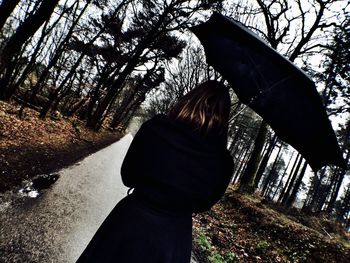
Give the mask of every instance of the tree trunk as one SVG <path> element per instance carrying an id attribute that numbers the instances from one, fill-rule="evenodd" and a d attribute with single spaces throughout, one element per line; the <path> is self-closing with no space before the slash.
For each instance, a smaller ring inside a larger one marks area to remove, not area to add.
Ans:
<path id="1" fill-rule="evenodd" d="M 260 181 L 268 163 L 268 161 L 277 142 L 277 137 L 275 134 L 270 144 L 259 166 L 259 168 L 256 175 L 254 180 L 254 184 L 255 188 L 257 188 Z"/>
<path id="2" fill-rule="evenodd" d="M 141 97 L 135 99 L 129 103 L 125 109 L 122 114 L 119 118 L 118 122 L 117 122 L 115 127 L 119 126 L 120 125 L 122 126 L 127 124 L 129 118 L 130 120 L 131 116 L 133 113 L 139 106 L 144 100 L 145 96 L 141 96 Z"/>
<path id="3" fill-rule="evenodd" d="M 67 110 L 65 111 L 67 112 L 66 115 L 68 116 L 72 116 L 82 108 L 87 105 L 88 99 L 86 98 L 81 99 L 80 101 L 75 103 L 71 103 L 71 107 Z"/>
<path id="4" fill-rule="evenodd" d="M 124 69 L 112 85 L 112 86 L 108 91 L 106 95 L 98 105 L 95 111 L 92 115 L 91 118 L 88 119 L 87 124 L 88 127 L 96 129 L 96 127 L 100 120 L 103 116 L 108 106 L 112 101 L 115 96 L 116 93 L 120 90 L 129 74 L 132 73 L 138 62 L 139 57 L 142 53 L 144 49 L 144 44 L 140 45 L 134 56 L 129 61 Z"/>
<path id="5" fill-rule="evenodd" d="M 306 201 L 304 203 L 302 210 L 306 212 L 310 212 L 315 210 L 315 207 L 317 207 L 320 199 L 320 191 L 323 177 L 325 176 L 326 171 L 325 167 L 318 172 L 319 176 L 319 179 L 317 175 L 318 174 L 315 174 L 312 181 L 312 185 L 311 185 L 307 195 Z"/>
<path id="6" fill-rule="evenodd" d="M 113 119 L 110 125 L 111 128 L 116 128 L 122 119 L 122 117 L 128 106 L 135 98 L 135 96 L 137 92 L 137 87 L 132 87 L 133 90 L 125 97 L 123 99 L 115 113 L 113 117 Z"/>
<path id="7" fill-rule="evenodd" d="M 107 109 L 109 105 L 113 100 L 115 98 L 115 94 L 119 92 L 128 76 L 131 74 L 139 62 L 141 56 L 144 51 L 152 42 L 155 37 L 161 33 L 160 28 L 164 22 L 170 10 L 167 9 L 163 14 L 161 14 L 159 19 L 157 22 L 143 39 L 138 44 L 135 48 L 132 56 L 129 60 L 124 68 L 112 85 L 112 86 L 108 91 L 106 95 L 102 100 L 97 106 L 95 111 L 89 119 L 86 125 L 91 128 L 96 129 L 98 124 L 103 116 L 104 116 Z"/>
<path id="8" fill-rule="evenodd" d="M 333 189 L 329 202 L 327 206 L 327 212 L 330 213 L 332 212 L 335 205 L 336 200 L 345 175 L 346 171 L 343 169 L 339 168 L 338 170 L 337 168 L 337 181 L 335 182 L 335 186 Z M 344 144 L 343 151 L 347 150 L 346 149 L 346 146 L 349 145 L 348 141 L 350 137 L 350 121 L 348 121 L 346 125 L 346 130 L 344 138 Z M 347 152 L 345 159 L 347 165 L 350 159 L 350 149 L 348 149 Z"/>
<path id="9" fill-rule="evenodd" d="M 264 183 L 262 189 L 263 196 L 264 195 L 266 195 L 267 190 L 268 186 L 270 183 L 272 178 L 275 171 L 275 168 L 280 158 L 280 154 L 282 149 L 282 144 L 281 144 L 278 150 L 278 152 L 276 156 L 275 160 L 267 177 L 265 178 Z"/>
<path id="10" fill-rule="evenodd" d="M 236 152 L 234 156 L 234 157 L 237 161 L 236 165 L 235 166 L 233 174 L 234 182 L 235 182 L 239 179 L 241 171 L 243 171 L 242 167 L 243 168 L 247 158 L 250 153 L 251 144 L 252 140 L 249 140 L 244 147 L 240 150 L 238 154 Z M 236 159 L 235 156 L 238 155 L 238 156 Z"/>
<path id="11" fill-rule="evenodd" d="M 54 101 L 52 106 L 51 109 L 52 112 L 59 111 L 61 111 L 65 108 L 61 107 L 61 110 L 59 109 L 60 103 L 64 97 L 65 98 L 69 92 L 70 90 L 71 92 L 71 88 L 73 85 L 73 83 L 76 78 L 76 77 L 75 73 L 71 78 L 69 82 L 59 95 L 59 96 L 56 97 L 55 101 Z"/>
<path id="12" fill-rule="evenodd" d="M 285 193 L 286 193 L 290 183 L 292 179 L 292 176 L 294 172 L 296 165 L 301 157 L 299 153 L 298 154 L 295 160 L 294 161 L 293 165 L 288 177 L 286 184 L 284 186 L 278 199 L 278 203 L 279 201 L 281 204 L 283 197 L 284 199 Z"/>
<path id="13" fill-rule="evenodd" d="M 72 24 L 67 34 L 61 42 L 59 43 L 55 53 L 52 58 L 49 62 L 47 66 L 44 70 L 42 74 L 41 74 L 37 83 L 32 89 L 32 92 L 28 102 L 32 103 L 34 101 L 36 96 L 44 84 L 49 74 L 51 69 L 55 66 L 63 53 L 66 45 L 69 41 L 74 32 L 74 30 L 82 16 L 85 12 L 90 2 L 90 0 L 84 7 L 83 9 L 75 20 Z"/>
<path id="14" fill-rule="evenodd" d="M 345 170 L 343 169 L 339 169 L 337 173 L 338 173 L 337 179 L 338 177 L 338 179 L 336 183 L 332 193 L 329 201 L 327 205 L 327 210 L 326 208 L 327 213 L 331 214 L 335 205 L 335 203 L 339 193 L 340 187 L 344 179 L 345 174 Z"/>
<path id="15" fill-rule="evenodd" d="M 52 106 L 52 104 L 56 101 L 57 107 L 59 102 L 64 96 L 64 94 L 68 92 L 68 90 L 63 91 L 63 93 L 58 100 L 58 96 L 59 94 L 63 89 L 66 83 L 74 76 L 77 66 L 79 65 L 81 60 L 79 58 L 78 60 L 64 79 L 61 83 L 59 87 L 58 87 L 50 94 L 49 99 L 42 109 L 39 115 L 39 118 L 44 119 L 45 119 L 47 114 Z"/>
<path id="16" fill-rule="evenodd" d="M 31 56 L 30 60 L 27 64 L 21 75 L 16 83 L 9 87 L 9 92 L 10 90 L 11 94 L 15 93 L 16 91 L 23 83 L 28 76 L 28 75 L 34 68 L 41 46 L 46 44 L 48 43 L 44 43 L 45 38 L 49 35 L 56 26 L 59 23 L 66 13 L 66 12 L 63 11 L 60 15 L 55 21 L 55 22 L 51 24 L 49 28 L 47 28 L 47 27 L 49 23 L 50 22 L 46 21 L 43 27 L 41 35 L 37 43 L 36 44 L 33 54 Z M 77 19 L 73 22 L 73 26 L 70 30 L 70 32 L 73 32 L 72 28 L 75 26 L 87 7 L 87 5 L 86 5 Z M 34 100 L 34 96 L 32 97 L 33 96 L 28 96 L 27 98 L 28 102 L 32 102 Z M 74 14 L 75 14 L 78 8 L 78 4 L 76 8 Z M 37 83 L 33 86 L 35 87 L 39 84 Z M 7 84 L 9 83 L 5 83 L 5 87 Z M 36 94 L 37 93 L 31 92 L 35 94 L 34 95 Z"/>
<path id="17" fill-rule="evenodd" d="M 293 188 L 293 190 L 291 194 L 288 199 L 287 198 L 286 205 L 287 207 L 291 207 L 294 202 L 295 202 L 300 186 L 302 182 L 303 177 L 304 177 L 307 166 L 307 162 L 305 161 L 304 160 L 304 164 L 298 177 Z"/>
<path id="18" fill-rule="evenodd" d="M 291 192 L 294 188 L 295 190 L 295 182 L 297 179 L 298 174 L 300 169 L 300 167 L 303 161 L 303 159 L 304 158 L 300 157 L 299 161 L 292 176 L 291 181 L 284 196 L 282 200 L 282 204 L 286 205 L 291 195 Z"/>
<path id="19" fill-rule="evenodd" d="M 231 143 L 229 147 L 229 150 L 232 156 L 235 156 L 235 152 L 237 148 L 236 146 L 238 145 L 239 138 L 241 134 L 241 128 L 239 127 L 237 131 L 235 133 L 232 139 Z"/>
<path id="20" fill-rule="evenodd" d="M 4 47 L 1 53 L 0 60 L 0 73 L 2 72 L 5 77 L 0 80 L 0 85 L 3 90 L 0 93 L 0 98 L 7 100 L 11 97 L 13 91 L 8 90 L 7 85 L 11 75 L 14 68 L 14 63 L 12 60 L 18 53 L 21 49 L 22 45 L 32 36 L 33 36 L 43 23 L 49 19 L 51 15 L 59 0 L 46 1 L 47 0 L 42 2 L 38 10 L 32 15 L 27 18 L 17 29 L 15 33 L 11 36 L 9 40 Z"/>
<path id="21" fill-rule="evenodd" d="M 29 61 L 26 65 L 21 75 L 17 81 L 13 85 L 9 86 L 9 79 L 5 78 L 1 82 L 3 86 L 7 91 L 7 95 L 6 97 L 10 98 L 23 83 L 28 76 L 29 73 L 33 71 L 37 56 L 39 54 L 40 48 L 43 43 L 46 36 L 47 36 L 48 32 L 45 32 L 47 27 L 48 23 L 46 22 L 42 30 L 42 33 L 37 43 L 33 53 Z M 25 107 L 29 101 L 29 93 L 26 92 L 26 96 L 25 97 L 26 103 L 22 103 L 22 107 Z M 14 73 L 8 69 L 7 68 L 6 73 L 7 74 L 11 75 Z"/>
<path id="22" fill-rule="evenodd" d="M 13 11 L 19 2 L 22 2 L 19 0 L 4 0 L 1 2 L 0 9 L 0 30 L 2 29 L 6 21 Z"/>
<path id="23" fill-rule="evenodd" d="M 241 192 L 253 193 L 255 189 L 254 184 L 255 175 L 256 175 L 261 158 L 261 154 L 263 147 L 265 143 L 267 132 L 268 130 L 266 121 L 262 121 L 257 137 L 255 141 L 254 148 L 252 152 L 252 154 L 247 164 L 247 166 L 241 178 L 239 190 Z"/>
<path id="24" fill-rule="evenodd" d="M 62 90 L 69 79 L 71 79 L 76 72 L 76 70 L 85 56 L 86 53 L 88 49 L 98 38 L 102 33 L 103 31 L 101 30 L 87 43 L 76 61 L 65 78 L 64 79 L 60 84 L 60 85 L 55 91 L 52 95 L 52 99 L 50 99 L 46 105 L 43 108 L 39 116 L 40 118 L 44 119 L 46 115 L 50 109 L 51 105 L 53 102 L 57 97 L 60 91 Z"/>
<path id="25" fill-rule="evenodd" d="M 340 221 L 345 221 L 343 220 L 347 217 L 350 210 L 350 187 L 349 187 L 346 192 L 343 199 L 342 203 L 337 216 L 337 220 Z"/>
<path id="26" fill-rule="evenodd" d="M 86 119 L 88 123 L 92 116 L 98 101 L 99 101 L 100 90 L 101 90 L 108 87 L 113 84 L 113 81 L 118 74 L 120 69 L 116 68 L 112 70 L 109 69 L 107 63 L 103 68 L 99 77 L 97 81 L 97 83 L 90 97 L 90 101 L 88 105 L 86 113 L 83 119 Z M 118 95 L 118 91 L 116 95 L 117 97 Z"/>
<path id="27" fill-rule="evenodd" d="M 294 155 L 294 151 L 293 153 L 289 159 L 288 163 L 285 168 L 281 176 L 281 178 L 277 187 L 275 191 L 274 192 L 273 196 L 272 196 L 271 200 L 274 200 L 279 190 L 283 184 L 283 179 L 286 173 L 287 169 L 288 169 L 292 159 L 293 159 Z"/>
<path id="28" fill-rule="evenodd" d="M 125 117 L 120 125 L 121 126 L 127 128 L 127 126 L 133 116 L 135 112 L 139 107 L 142 102 L 137 102 L 136 104 L 135 102 L 129 110 L 128 113 Z"/>
<path id="29" fill-rule="evenodd" d="M 1 60 L 0 71 L 3 71 L 4 69 L 15 55 L 20 50 L 22 46 L 30 37 L 34 35 L 37 30 L 41 27 L 41 25 L 51 17 L 51 15 L 59 1 L 60 0 L 53 0 L 49 1 L 47 0 L 43 0 L 39 8 L 34 14 L 30 16 L 19 26 L 14 34 L 10 38 L 3 49 L 1 55 Z"/>

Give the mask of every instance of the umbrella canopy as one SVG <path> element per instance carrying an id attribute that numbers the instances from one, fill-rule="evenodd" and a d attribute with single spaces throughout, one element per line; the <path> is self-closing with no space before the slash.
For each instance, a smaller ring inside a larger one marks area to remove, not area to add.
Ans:
<path id="1" fill-rule="evenodd" d="M 215 12 L 208 21 L 190 29 L 199 39 L 204 47 L 207 62 L 228 81 L 241 101 L 248 105 L 266 121 L 281 139 L 288 143 L 301 153 L 315 172 L 326 164 L 333 164 L 345 168 L 346 164 L 343 158 L 334 132 L 314 83 L 304 72 L 261 40 L 258 36 L 239 23 Z"/>

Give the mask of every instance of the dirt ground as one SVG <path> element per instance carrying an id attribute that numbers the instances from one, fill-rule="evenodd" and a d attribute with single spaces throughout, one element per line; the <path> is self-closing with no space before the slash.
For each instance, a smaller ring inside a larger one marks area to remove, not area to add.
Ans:
<path id="1" fill-rule="evenodd" d="M 95 132 L 86 128 L 84 124 L 76 118 L 63 118 L 62 116 L 56 115 L 43 120 L 39 119 L 36 111 L 29 109 L 25 110 L 22 118 L 18 118 L 19 105 L 0 101 L 0 193 L 20 185 L 23 180 L 28 179 L 40 174 L 50 173 L 74 163 L 92 153 L 111 144 L 121 138 L 122 134 L 104 130 L 100 132 Z"/>
<path id="2" fill-rule="evenodd" d="M 209 212 L 196 215 L 193 220 L 194 224 L 194 253 L 200 263 L 249 262 L 312 262 L 319 263 L 332 262 L 343 263 L 350 262 L 350 244 L 349 237 L 342 227 L 331 221 L 310 216 L 290 213 L 282 213 L 268 204 L 261 197 L 238 194 L 235 190 L 235 186 L 231 186 L 221 201 L 212 208 Z"/>

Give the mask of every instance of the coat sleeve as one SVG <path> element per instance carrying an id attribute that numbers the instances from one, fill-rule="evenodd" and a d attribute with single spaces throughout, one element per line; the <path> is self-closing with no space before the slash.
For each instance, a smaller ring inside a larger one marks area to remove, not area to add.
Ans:
<path id="1" fill-rule="evenodd" d="M 128 187 L 134 187 L 138 184 L 140 180 L 139 169 L 142 162 L 142 156 L 144 145 L 144 140 L 145 128 L 143 124 L 135 135 L 130 145 L 122 163 L 120 172 L 123 184 Z"/>
<path id="2" fill-rule="evenodd" d="M 227 150 L 226 152 L 226 156 L 223 157 L 224 163 L 219 166 L 213 173 L 216 180 L 211 185 L 206 185 L 207 189 L 207 194 L 203 196 L 199 203 L 194 207 L 193 212 L 198 213 L 208 211 L 222 198 L 225 193 L 227 188 L 231 182 L 234 166 L 233 159 Z"/>

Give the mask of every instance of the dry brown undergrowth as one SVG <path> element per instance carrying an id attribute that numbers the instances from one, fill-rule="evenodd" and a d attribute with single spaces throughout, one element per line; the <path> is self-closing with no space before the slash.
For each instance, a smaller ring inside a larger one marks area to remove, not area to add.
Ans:
<path id="1" fill-rule="evenodd" d="M 233 262 L 334 262 L 341 263 L 350 262 L 350 243 L 344 239 L 340 241 L 337 237 L 337 233 L 331 233 L 332 239 L 323 230 L 320 226 L 317 230 L 317 225 L 313 228 L 301 224 L 297 218 L 277 211 L 266 205 L 262 199 L 255 196 L 242 195 L 235 192 L 234 187 L 230 187 L 221 201 L 212 208 L 212 210 L 206 213 L 196 215 L 193 219 L 194 223 L 194 252 L 201 263 L 212 262 L 216 263 Z M 305 214 L 303 219 L 308 220 L 308 218 Z"/>
<path id="2" fill-rule="evenodd" d="M 74 117 L 68 118 L 64 118 L 59 116 L 49 117 L 44 120 L 38 119 L 38 112 L 31 109 L 25 109 L 23 117 L 19 119 L 18 114 L 20 106 L 15 103 L 7 103 L 0 100 L 0 192 L 11 189 L 13 187 L 20 184 L 22 180 L 30 178 L 38 174 L 51 172 L 73 163 L 89 154 L 118 140 L 123 134 L 113 133 L 107 131 L 95 132 L 86 128 L 83 122 Z"/>

